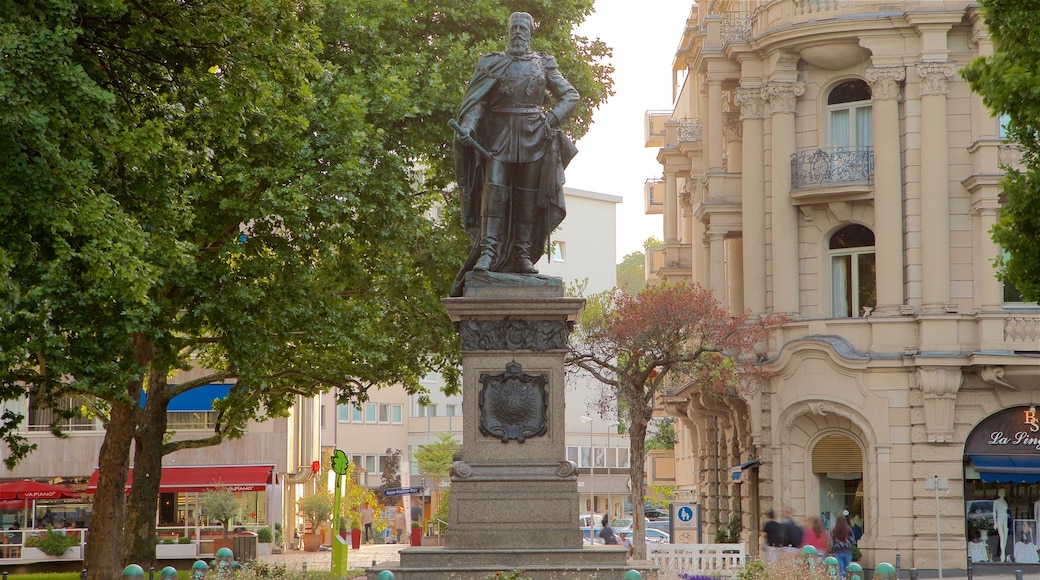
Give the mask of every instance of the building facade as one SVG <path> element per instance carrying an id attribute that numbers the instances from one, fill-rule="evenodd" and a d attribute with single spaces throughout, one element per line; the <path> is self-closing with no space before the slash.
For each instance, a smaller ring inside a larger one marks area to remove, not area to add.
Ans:
<path id="1" fill-rule="evenodd" d="M 662 410 L 678 418 L 675 478 L 679 496 L 700 502 L 723 521 L 740 515 L 746 539 L 756 551 L 761 511 L 790 506 L 798 519 L 818 514 L 829 524 L 845 512 L 859 534 L 864 567 L 901 556 L 902 567 L 937 568 L 941 533 L 943 568 L 964 568 L 972 548 L 974 560 L 1013 560 L 1014 542 L 1035 538 L 1040 509 L 1040 465 L 1035 408 L 1040 382 L 1040 312 L 996 279 L 992 261 L 1001 253 L 988 234 L 999 214 L 1001 165 L 1016 163 L 1016 150 L 1001 139 L 1001 126 L 958 74 L 963 66 L 993 50 L 976 2 L 931 0 L 877 3 L 818 0 L 714 0 L 693 6 L 681 34 L 674 63 L 675 109 L 646 113 L 646 146 L 658 148 L 662 175 L 647 181 L 646 212 L 663 214 L 663 249 L 647 259 L 660 279 L 695 281 L 706 287 L 732 312 L 785 313 L 790 319 L 761 349 L 760 359 L 774 375 L 751 396 L 720 400 L 686 387 L 662 396 Z M 751 472 L 730 484 L 734 466 Z M 968 517 L 968 507 L 983 509 L 983 517 Z"/>

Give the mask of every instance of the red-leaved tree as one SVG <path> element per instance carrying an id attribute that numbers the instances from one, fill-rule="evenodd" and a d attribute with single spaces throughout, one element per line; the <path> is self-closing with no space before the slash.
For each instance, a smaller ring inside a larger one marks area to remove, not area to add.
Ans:
<path id="1" fill-rule="evenodd" d="M 649 286 L 633 296 L 617 290 L 590 297 L 571 337 L 567 363 L 589 374 L 608 387 L 607 396 L 627 411 L 630 444 L 634 545 L 635 558 L 645 559 L 644 498 L 643 480 L 647 426 L 653 415 L 656 392 L 664 390 L 673 390 L 693 384 L 720 397 L 747 394 L 769 377 L 769 372 L 756 363 L 756 348 L 767 340 L 770 330 L 786 322 L 784 316 L 753 317 L 748 314 L 735 315 L 727 312 L 707 289 L 695 284 L 678 283 Z"/>

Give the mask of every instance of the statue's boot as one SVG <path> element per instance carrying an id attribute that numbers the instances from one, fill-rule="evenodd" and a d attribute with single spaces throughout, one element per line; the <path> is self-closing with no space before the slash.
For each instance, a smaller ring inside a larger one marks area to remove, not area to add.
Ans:
<path id="1" fill-rule="evenodd" d="M 530 251 L 532 244 L 532 235 L 537 212 L 536 202 L 538 191 L 531 189 L 518 189 L 515 197 L 513 206 L 516 229 L 516 238 L 514 242 L 515 254 L 515 267 L 517 272 L 521 273 L 534 274 L 538 273 L 531 260 Z"/>
<path id="2" fill-rule="evenodd" d="M 505 211 L 509 196 L 509 187 L 500 185 L 489 185 L 487 189 L 487 195 L 485 207 L 485 228 L 480 244 L 482 253 L 472 269 L 476 271 L 485 271 L 490 270 L 497 256 L 498 243 L 501 238 Z"/>

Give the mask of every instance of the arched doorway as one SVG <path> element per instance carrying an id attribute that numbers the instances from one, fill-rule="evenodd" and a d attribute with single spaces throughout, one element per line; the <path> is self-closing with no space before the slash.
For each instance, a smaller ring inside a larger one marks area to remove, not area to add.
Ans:
<path id="1" fill-rule="evenodd" d="M 863 532 L 863 502 L 864 498 L 863 459 L 862 451 L 856 441 L 843 434 L 824 435 L 812 448 L 811 468 L 818 481 L 820 514 L 826 528 L 830 530 L 839 515 L 845 515 L 859 540 Z"/>

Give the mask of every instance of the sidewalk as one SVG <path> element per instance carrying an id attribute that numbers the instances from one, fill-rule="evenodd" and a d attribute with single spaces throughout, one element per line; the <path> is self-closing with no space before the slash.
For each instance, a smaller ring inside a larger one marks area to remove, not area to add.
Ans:
<path id="1" fill-rule="evenodd" d="M 274 565 L 285 566 L 289 569 L 301 569 L 305 563 L 308 570 L 330 570 L 332 552 L 328 550 L 323 550 L 316 552 L 309 552 L 289 550 L 281 554 L 262 555 L 257 559 Z M 352 549 L 348 550 L 348 569 L 359 569 L 373 567 L 373 560 L 377 564 L 388 561 L 400 561 L 399 552 L 402 548 L 407 548 L 409 544 L 363 544 L 358 550 Z"/>

